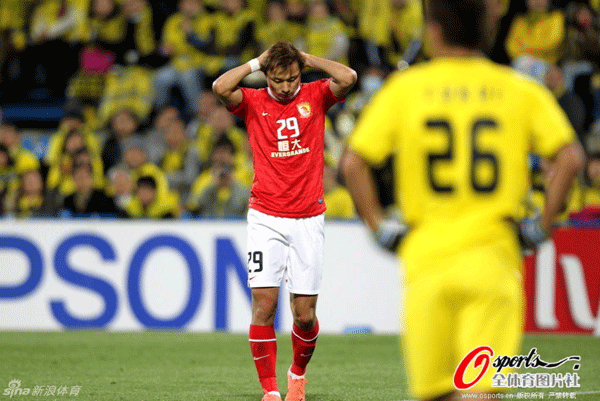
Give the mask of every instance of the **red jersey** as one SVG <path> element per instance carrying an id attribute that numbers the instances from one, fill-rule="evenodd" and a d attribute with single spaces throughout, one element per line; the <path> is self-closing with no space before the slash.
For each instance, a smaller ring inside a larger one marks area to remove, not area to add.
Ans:
<path id="1" fill-rule="evenodd" d="M 342 102 L 344 98 L 336 98 L 329 88 L 329 78 L 309 83 L 301 83 L 296 97 L 285 103 L 280 103 L 271 96 L 267 88 L 258 89 L 242 88 L 243 100 L 238 106 L 228 110 L 245 121 L 252 152 L 254 171 L 249 207 L 266 214 L 281 217 L 301 218 L 314 216 L 325 212 L 323 183 L 325 113 L 335 102 Z"/>

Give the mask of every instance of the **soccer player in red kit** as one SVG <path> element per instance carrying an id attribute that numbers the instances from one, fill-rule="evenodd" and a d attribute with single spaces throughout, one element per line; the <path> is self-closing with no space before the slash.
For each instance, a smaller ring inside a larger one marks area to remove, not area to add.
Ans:
<path id="1" fill-rule="evenodd" d="M 324 196 L 322 183 L 324 160 L 324 129 L 326 112 L 334 103 L 342 101 L 357 79 L 356 71 L 344 65 L 301 52 L 287 42 L 278 42 L 258 57 L 223 74 L 213 84 L 213 91 L 230 112 L 244 120 L 252 150 L 254 176 L 249 203 L 248 222 L 248 283 L 252 291 L 252 320 L 249 332 L 250 347 L 264 394 L 263 401 L 281 401 L 276 378 L 276 338 L 273 326 L 280 285 L 284 277 L 291 295 L 291 305 L 294 323 L 292 330 L 293 361 L 288 373 L 288 390 L 285 401 L 305 401 L 306 367 L 314 351 L 319 330 L 316 314 L 316 305 L 322 277 L 324 236 Z M 255 89 L 237 87 L 243 78 L 259 69 L 265 72 L 268 88 Z M 332 78 L 301 84 L 301 70 L 308 67 L 322 70 Z"/>

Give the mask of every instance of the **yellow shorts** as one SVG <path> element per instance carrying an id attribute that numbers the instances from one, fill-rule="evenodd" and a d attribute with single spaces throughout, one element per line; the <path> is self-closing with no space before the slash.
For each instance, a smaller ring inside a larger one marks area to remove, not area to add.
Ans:
<path id="1" fill-rule="evenodd" d="M 402 342 L 409 385 L 412 395 L 419 399 L 433 398 L 456 390 L 453 379 L 457 367 L 465 356 L 476 347 L 484 345 L 490 346 L 494 352 L 492 360 L 499 355 L 519 355 L 523 330 L 524 296 L 522 287 L 521 258 L 519 252 L 510 253 L 489 247 L 482 247 L 458 253 L 421 276 L 414 275 L 406 286 L 404 317 L 406 330 Z M 493 382 L 491 378 L 495 372 L 490 363 L 487 372 L 469 392 L 497 391 L 502 389 L 492 387 Z M 472 381 L 481 370 L 476 370 L 471 363 L 471 368 L 464 377 L 466 381 Z M 509 372 L 503 369 L 502 373 Z"/>

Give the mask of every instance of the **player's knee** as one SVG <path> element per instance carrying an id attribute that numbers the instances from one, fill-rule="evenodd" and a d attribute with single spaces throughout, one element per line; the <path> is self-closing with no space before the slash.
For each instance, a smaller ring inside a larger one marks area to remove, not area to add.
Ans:
<path id="1" fill-rule="evenodd" d="M 310 331 L 314 326 L 316 322 L 316 318 L 314 310 L 308 310 L 306 311 L 296 311 L 294 314 L 294 322 L 297 327 L 304 331 Z"/>
<path id="2" fill-rule="evenodd" d="M 254 324 L 270 324 L 274 319 L 277 307 L 277 298 L 273 299 L 271 298 L 263 298 L 259 299 L 255 299 L 253 302 L 253 308 L 252 308 Z"/>

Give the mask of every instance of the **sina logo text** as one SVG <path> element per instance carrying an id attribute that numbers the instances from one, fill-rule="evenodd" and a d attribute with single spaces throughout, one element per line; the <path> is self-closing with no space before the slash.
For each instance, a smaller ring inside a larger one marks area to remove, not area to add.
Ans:
<path id="1" fill-rule="evenodd" d="M 8 396 L 11 398 L 14 396 L 19 395 L 28 395 L 32 389 L 28 388 L 21 388 L 21 381 L 16 379 L 12 379 L 8 384 L 8 387 L 4 390 L 3 395 Z"/>

